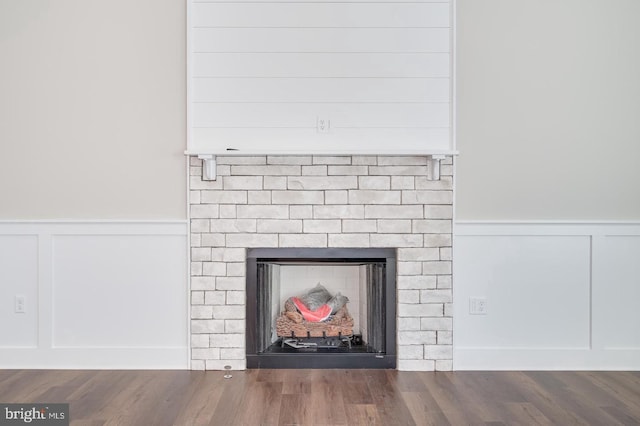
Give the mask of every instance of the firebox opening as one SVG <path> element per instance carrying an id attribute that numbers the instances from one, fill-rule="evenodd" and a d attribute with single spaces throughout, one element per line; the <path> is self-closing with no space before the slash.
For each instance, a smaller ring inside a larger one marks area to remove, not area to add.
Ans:
<path id="1" fill-rule="evenodd" d="M 395 250 L 391 249 L 249 249 L 247 257 L 247 368 L 396 368 L 395 336 Z M 337 295 L 347 296 L 349 302 L 342 308 L 335 307 L 331 315 L 322 320 L 310 319 L 305 309 L 296 298 L 303 296 L 319 284 L 324 288 L 327 299 Z"/>

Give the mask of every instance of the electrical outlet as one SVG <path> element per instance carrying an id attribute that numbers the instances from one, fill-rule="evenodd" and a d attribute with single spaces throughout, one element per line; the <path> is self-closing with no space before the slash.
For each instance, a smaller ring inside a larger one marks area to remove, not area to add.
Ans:
<path id="1" fill-rule="evenodd" d="M 486 315 L 488 312 L 487 299 L 484 297 L 469 297 L 469 314 L 476 315 Z"/>
<path id="2" fill-rule="evenodd" d="M 26 297 L 23 295 L 16 295 L 15 298 L 15 313 L 26 313 Z"/>
<path id="3" fill-rule="evenodd" d="M 330 121 L 328 118 L 324 117 L 318 117 L 317 120 L 317 132 L 320 133 L 328 133 L 330 129 Z"/>

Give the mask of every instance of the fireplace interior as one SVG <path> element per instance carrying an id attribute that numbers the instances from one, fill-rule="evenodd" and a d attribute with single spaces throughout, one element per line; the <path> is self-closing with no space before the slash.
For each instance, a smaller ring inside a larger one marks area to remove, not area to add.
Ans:
<path id="1" fill-rule="evenodd" d="M 362 248 L 329 249 L 289 248 L 285 249 L 260 248 L 247 250 L 247 368 L 396 368 L 395 336 L 396 332 L 395 250 Z M 298 300 L 319 284 L 328 291 L 327 297 L 340 294 L 349 298 L 346 307 L 333 312 L 327 319 L 308 321 L 308 313 Z"/>

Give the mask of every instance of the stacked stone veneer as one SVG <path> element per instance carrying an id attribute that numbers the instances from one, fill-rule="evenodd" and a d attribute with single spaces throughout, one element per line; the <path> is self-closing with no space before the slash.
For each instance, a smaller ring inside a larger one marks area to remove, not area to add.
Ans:
<path id="1" fill-rule="evenodd" d="M 248 247 L 397 247 L 397 317 L 398 370 L 452 370 L 452 230 L 453 174 L 452 157 L 442 161 L 440 181 L 429 180 L 427 157 L 353 156 L 328 157 L 318 156 L 288 157 L 256 156 L 252 157 L 218 157 L 217 181 L 202 181 L 202 162 L 195 157 L 190 160 L 191 274 L 191 369 L 222 369 L 226 364 L 238 369 L 245 369 L 245 254 Z"/>

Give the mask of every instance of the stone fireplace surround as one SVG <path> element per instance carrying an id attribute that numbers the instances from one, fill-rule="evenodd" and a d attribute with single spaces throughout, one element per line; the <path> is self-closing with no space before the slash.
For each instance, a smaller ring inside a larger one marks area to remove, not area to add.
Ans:
<path id="1" fill-rule="evenodd" d="M 440 181 L 429 180 L 427 156 L 240 156 L 218 157 L 217 181 L 202 180 L 202 161 L 191 157 L 189 173 L 191 240 L 191 368 L 195 370 L 220 370 L 227 364 L 238 370 L 246 368 L 245 341 L 246 296 L 245 267 L 246 248 L 255 247 L 383 247 L 397 249 L 397 365 L 399 370 L 427 371 L 452 369 L 452 276 L 453 158 L 448 156 L 442 163 Z"/>

